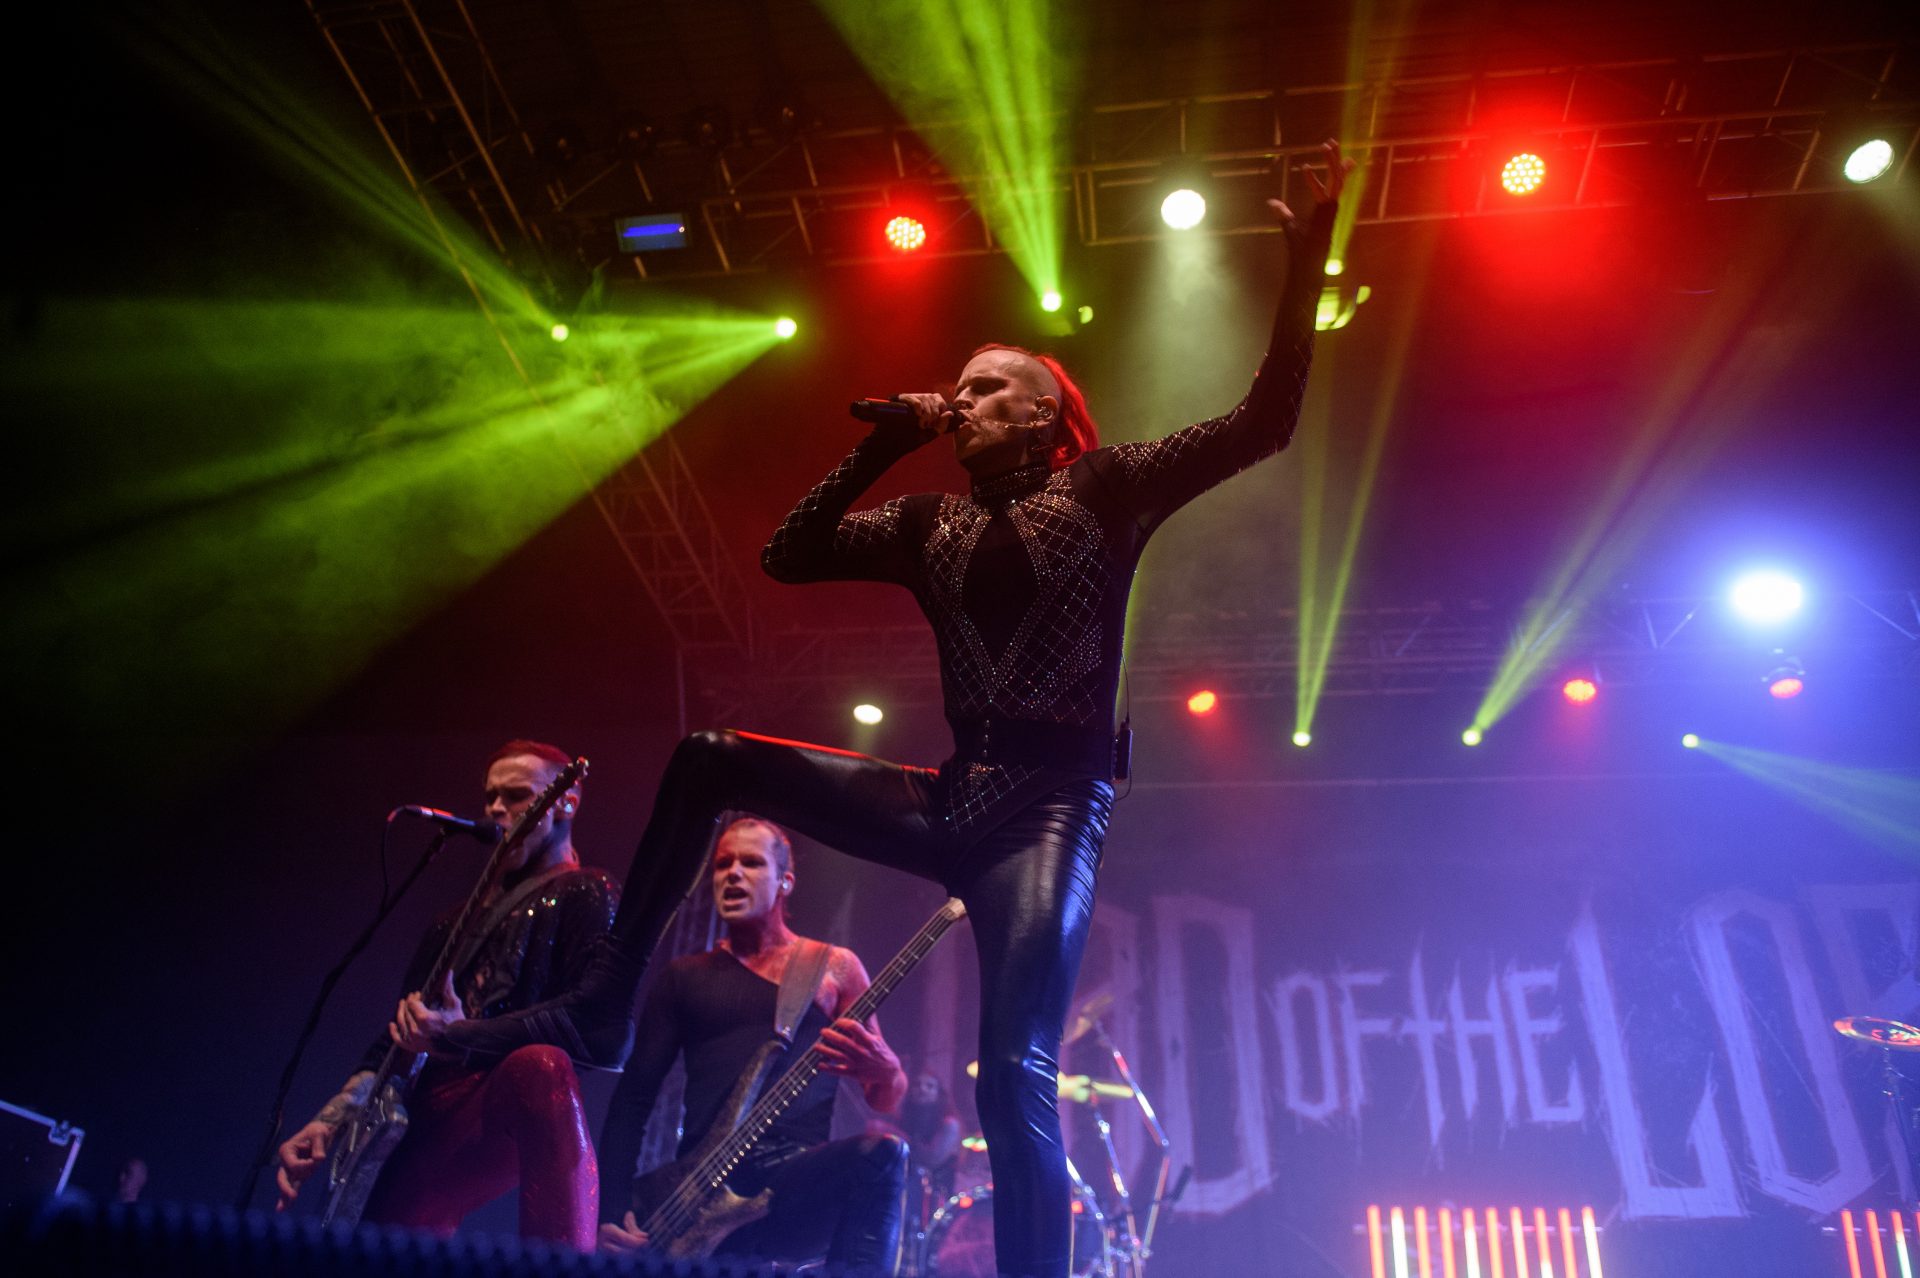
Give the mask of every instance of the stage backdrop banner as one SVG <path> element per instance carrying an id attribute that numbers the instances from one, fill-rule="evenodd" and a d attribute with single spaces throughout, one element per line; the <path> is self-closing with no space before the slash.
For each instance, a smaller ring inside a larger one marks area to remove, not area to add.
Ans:
<path id="1" fill-rule="evenodd" d="M 1845 1273 L 1839 1213 L 1907 1209 L 1905 1229 L 1916 1246 L 1913 1172 L 1884 1095 L 1882 1054 L 1834 1032 L 1839 1015 L 1912 1013 L 1920 891 L 1912 861 L 1742 778 L 1703 769 L 1697 775 L 1296 786 L 1142 787 L 1117 812 L 1079 999 L 1111 996 L 1102 1025 L 1140 1077 L 1171 1137 L 1175 1172 L 1192 1170 L 1156 1262 L 1163 1273 L 1369 1273 L 1368 1208 L 1379 1207 L 1390 1273 L 1392 1208 L 1408 1230 L 1424 1207 L 1434 1273 L 1440 1272 L 1439 1208 L 1446 1207 L 1458 1250 L 1463 1209 L 1473 1209 L 1484 1253 L 1487 1210 L 1496 1208 L 1505 1248 L 1519 1206 L 1526 1253 L 1537 1257 L 1537 1218 L 1557 1270 L 1589 1271 L 1582 1209 L 1594 1210 L 1596 1247 L 1630 1273 Z M 932 978 L 925 1041 L 969 1059 L 972 1007 L 939 988 L 966 990 L 964 951 Z M 1144 1191 L 1151 1166 L 1144 1126 L 1123 1102 L 1104 1106 L 1126 1178 Z M 1088 1110 L 1068 1104 L 1070 1150 L 1087 1178 L 1104 1181 L 1109 1166 Z M 1066 1069 L 1113 1077 L 1108 1052 L 1091 1033 L 1068 1049 Z M 1558 1234 L 1563 1206 L 1575 1236 Z"/>

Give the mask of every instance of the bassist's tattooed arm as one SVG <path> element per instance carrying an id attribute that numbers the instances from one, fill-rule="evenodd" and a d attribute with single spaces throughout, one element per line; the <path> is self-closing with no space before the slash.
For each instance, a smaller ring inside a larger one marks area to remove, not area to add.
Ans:
<path id="1" fill-rule="evenodd" d="M 337 1095 L 329 1100 L 315 1116 L 314 1121 L 336 1128 L 364 1106 L 368 1098 L 375 1075 L 373 1071 L 360 1071 L 352 1076 Z"/>
<path id="2" fill-rule="evenodd" d="M 371 1094 L 375 1071 L 363 1070 L 351 1076 L 338 1094 L 326 1103 L 313 1119 L 279 1147 L 276 1180 L 279 1194 L 276 1210 L 284 1210 L 297 1196 L 301 1185 L 328 1157 L 335 1134 L 365 1106 Z"/>

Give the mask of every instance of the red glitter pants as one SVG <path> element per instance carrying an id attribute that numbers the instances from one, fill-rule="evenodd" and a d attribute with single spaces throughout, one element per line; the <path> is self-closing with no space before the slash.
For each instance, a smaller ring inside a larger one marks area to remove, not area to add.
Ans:
<path id="1" fill-rule="evenodd" d="M 450 1235 L 465 1215 L 517 1185 L 520 1235 L 590 1251 L 594 1248 L 598 1203 L 597 1167 L 585 1122 L 577 1078 L 567 1053 L 548 1044 L 517 1048 L 490 1070 L 449 1070 L 430 1064 L 409 1102 L 410 1127 L 375 1185 L 364 1218 L 371 1223 L 396 1224 Z"/>

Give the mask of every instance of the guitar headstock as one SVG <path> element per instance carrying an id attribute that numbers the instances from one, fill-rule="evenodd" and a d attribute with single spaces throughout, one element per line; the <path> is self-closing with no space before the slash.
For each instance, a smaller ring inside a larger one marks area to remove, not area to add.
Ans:
<path id="1" fill-rule="evenodd" d="M 967 916 L 967 910 L 963 902 L 958 897 L 951 897 L 940 907 L 939 915 L 950 923 L 956 923 Z"/>

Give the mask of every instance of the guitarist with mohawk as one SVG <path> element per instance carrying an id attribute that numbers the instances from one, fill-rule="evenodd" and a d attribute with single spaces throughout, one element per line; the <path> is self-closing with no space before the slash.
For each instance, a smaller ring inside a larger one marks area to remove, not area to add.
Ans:
<path id="1" fill-rule="evenodd" d="M 488 759 L 482 816 L 503 829 L 527 824 L 522 841 L 497 853 L 498 878 L 488 886 L 445 977 L 436 988 L 421 988 L 449 940 L 452 917 L 443 918 L 426 933 L 409 968 L 394 1019 L 338 1095 L 278 1149 L 279 1208 L 289 1207 L 306 1180 L 334 1154 L 336 1175 L 347 1155 L 337 1150 L 361 1118 L 388 1047 L 427 1058 L 406 1102 L 410 1120 L 389 1158 L 378 1164 L 361 1219 L 451 1234 L 465 1215 L 518 1185 L 521 1236 L 588 1250 L 594 1247 L 598 1177 L 574 1064 L 616 1068 L 620 1054 L 582 1041 L 565 1018 L 553 1014 L 554 999 L 576 988 L 618 905 L 618 888 L 604 871 L 580 865 L 570 834 L 582 795 L 575 777 L 585 765 L 550 744 L 514 739 Z M 552 805 L 527 823 L 540 802 Z"/>
<path id="2" fill-rule="evenodd" d="M 838 1077 L 858 1082 L 869 1105 L 882 1113 L 895 1111 L 907 1090 L 904 1072 L 876 1026 L 843 1015 L 869 988 L 869 975 L 852 951 L 797 936 L 787 924 L 786 901 L 794 885 L 791 843 L 779 826 L 749 817 L 729 825 L 718 840 L 710 867 L 713 895 L 726 935 L 713 950 L 677 959 L 662 972 L 644 1002 L 633 1056 L 614 1095 L 601 1136 L 601 1246 L 619 1254 L 647 1248 L 649 1239 L 629 1205 L 641 1138 L 657 1095 L 676 1058 L 684 1056 L 687 1076 L 681 1155 L 698 1148 L 717 1122 L 729 1121 L 728 1104 L 784 1014 L 793 1015 L 792 1049 L 779 1060 L 758 1062 L 767 1079 L 816 1037 L 822 1071 L 754 1145 L 728 1185 L 743 1196 L 770 1190 L 770 1212 L 726 1237 L 719 1252 L 792 1262 L 824 1256 L 843 1273 L 892 1275 L 899 1246 L 907 1150 L 892 1134 L 828 1140 Z"/>

